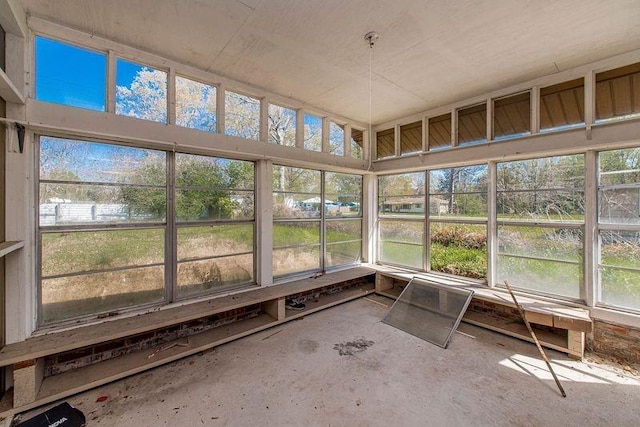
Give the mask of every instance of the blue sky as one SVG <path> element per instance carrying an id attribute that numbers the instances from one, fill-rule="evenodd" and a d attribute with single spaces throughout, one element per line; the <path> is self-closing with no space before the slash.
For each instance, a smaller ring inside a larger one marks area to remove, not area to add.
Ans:
<path id="1" fill-rule="evenodd" d="M 106 98 L 107 54 L 94 51 L 38 36 L 35 40 L 36 60 L 36 99 L 49 102 L 94 110 L 101 111 L 106 111 Z M 116 85 L 129 87 L 137 74 L 144 66 L 118 58 L 116 65 Z"/>

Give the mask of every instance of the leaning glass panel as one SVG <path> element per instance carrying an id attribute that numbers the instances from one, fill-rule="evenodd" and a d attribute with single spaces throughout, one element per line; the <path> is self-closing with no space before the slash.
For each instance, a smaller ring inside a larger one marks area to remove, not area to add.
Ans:
<path id="1" fill-rule="evenodd" d="M 64 277 L 43 278 L 41 288 L 41 304 L 42 316 L 39 322 L 45 324 L 86 315 L 115 311 L 135 306 L 164 301 L 164 266 L 152 266 L 86 274 Z"/>
<path id="2" fill-rule="evenodd" d="M 405 288 L 385 317 L 383 322 L 446 349 L 470 302 L 474 292 L 470 290 L 451 287 L 416 279 L 412 279 Z"/>
<path id="3" fill-rule="evenodd" d="M 216 87 L 179 76 L 176 76 L 175 80 L 176 100 L 176 125 L 209 132 L 217 132 L 217 118 L 216 114 L 217 102 Z"/>
<path id="4" fill-rule="evenodd" d="M 430 228 L 430 270 L 444 273 L 476 279 L 486 279 L 487 273 L 487 229 L 485 225 L 435 223 L 431 221 Z"/>
<path id="5" fill-rule="evenodd" d="M 116 114 L 163 123 L 167 123 L 167 73 L 150 67 L 118 58 L 116 62 Z"/>
<path id="6" fill-rule="evenodd" d="M 379 261 L 422 269 L 424 256 L 424 223 L 421 221 L 379 221 Z"/>
<path id="7" fill-rule="evenodd" d="M 35 40 L 35 86 L 36 99 L 48 102 L 93 110 L 106 111 L 106 86 L 107 64 L 106 54 L 89 50 L 36 35 Z"/>

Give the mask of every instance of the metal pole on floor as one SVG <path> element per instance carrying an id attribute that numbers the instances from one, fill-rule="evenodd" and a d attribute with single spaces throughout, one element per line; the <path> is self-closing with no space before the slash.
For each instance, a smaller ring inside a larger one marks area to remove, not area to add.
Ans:
<path id="1" fill-rule="evenodd" d="M 526 316 L 525 312 L 523 308 L 518 302 L 515 295 L 512 290 L 508 282 L 505 280 L 505 285 L 513 300 L 529 332 L 541 355 L 547 366 L 561 393 L 563 397 L 566 397 L 566 393 L 562 386 L 553 369 L 549 361 L 545 352 L 539 342 Z"/>

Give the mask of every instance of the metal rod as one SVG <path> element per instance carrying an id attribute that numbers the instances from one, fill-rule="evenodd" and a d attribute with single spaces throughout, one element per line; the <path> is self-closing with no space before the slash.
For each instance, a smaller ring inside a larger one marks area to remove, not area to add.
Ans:
<path id="1" fill-rule="evenodd" d="M 566 397 L 566 393 L 563 388 L 552 367 L 548 359 L 544 350 L 541 346 L 526 316 L 523 308 L 518 302 L 515 295 L 511 289 L 509 283 L 505 280 L 505 285 L 513 300 L 530 334 L 548 368 L 554 379 L 563 397 Z"/>

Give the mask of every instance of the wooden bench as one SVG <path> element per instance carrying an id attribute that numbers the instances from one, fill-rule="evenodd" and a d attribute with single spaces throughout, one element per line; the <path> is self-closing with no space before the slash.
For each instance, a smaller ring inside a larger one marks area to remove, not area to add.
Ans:
<path id="1" fill-rule="evenodd" d="M 86 390 L 204 351 L 228 342 L 307 315 L 323 309 L 373 293 L 375 270 L 359 267 L 321 276 L 211 299 L 110 321 L 32 337 L 24 341 L 8 345 L 0 350 L 0 366 L 13 366 L 13 393 L 8 392 L 0 404 L 0 418 L 4 417 L 55 401 Z M 180 324 L 257 304 L 262 308 L 257 316 L 203 331 L 189 336 L 189 345 L 169 348 L 170 342 L 165 342 L 155 348 L 141 350 L 75 369 L 57 375 L 45 377 L 44 372 L 46 357 Z M 356 284 L 339 292 L 328 292 L 306 300 L 304 309 L 299 311 L 290 310 L 285 307 L 285 299 L 290 296 L 303 295 L 351 281 Z M 362 283 L 357 283 L 357 279 L 367 279 Z M 161 348 L 167 348 L 165 351 L 157 352 Z"/>
<path id="2" fill-rule="evenodd" d="M 592 331 L 592 322 L 588 310 L 580 308 L 570 307 L 525 296 L 517 296 L 519 303 L 523 306 L 527 318 L 532 325 L 540 342 L 544 346 L 567 354 L 572 357 L 583 359 L 585 344 L 585 334 Z M 474 293 L 472 300 L 472 304 L 462 320 L 467 323 L 479 326 L 517 338 L 532 342 L 533 341 L 524 324 L 509 318 L 485 312 L 473 310 L 473 305 L 485 302 L 515 310 L 515 304 L 507 292 L 499 289 L 476 286 L 463 285 L 461 281 L 451 279 L 449 286 L 458 286 L 472 289 Z M 396 299 L 409 281 L 417 275 L 402 272 L 378 271 L 376 278 L 376 293 L 391 298 Z M 566 331 L 566 335 L 561 335 L 551 332 L 550 328 Z M 418 276 L 423 279 L 430 280 L 430 278 Z M 542 324 L 543 328 L 535 327 Z"/>

